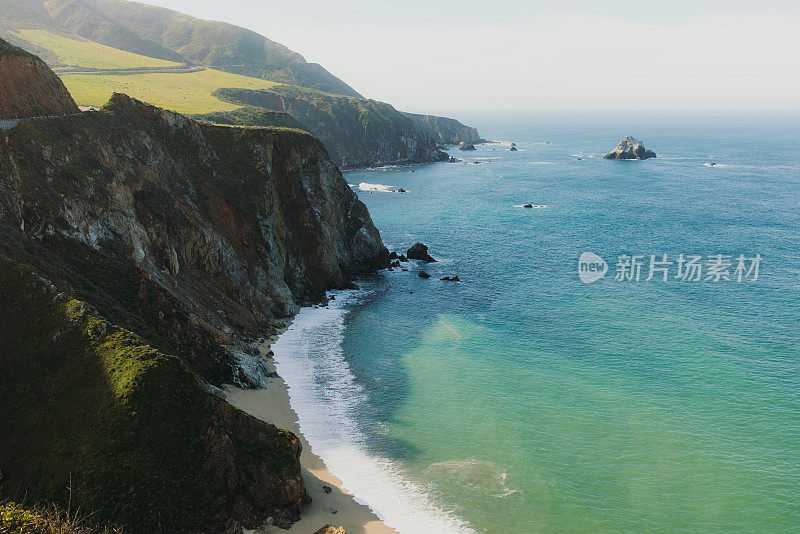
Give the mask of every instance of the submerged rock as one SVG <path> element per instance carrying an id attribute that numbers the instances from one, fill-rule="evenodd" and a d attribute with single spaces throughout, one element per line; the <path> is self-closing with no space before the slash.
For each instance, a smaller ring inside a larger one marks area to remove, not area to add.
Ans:
<path id="1" fill-rule="evenodd" d="M 417 243 L 408 249 L 406 254 L 409 259 L 413 259 L 422 261 L 427 262 L 436 262 L 436 260 L 428 254 L 428 247 L 421 243 Z"/>
<path id="2" fill-rule="evenodd" d="M 510 149 L 510 151 L 517 151 L 519 150 L 515 147 L 517 146 L 511 146 Z"/>
<path id="3" fill-rule="evenodd" d="M 523 205 L 523 208 L 533 208 L 533 205 L 531 204 L 527 204 Z"/>
<path id="4" fill-rule="evenodd" d="M 423 279 L 427 279 L 431 278 L 431 275 L 430 275 L 424 271 L 420 271 L 418 274 L 418 277 Z"/>
<path id="5" fill-rule="evenodd" d="M 604 156 L 604 159 L 630 160 L 632 159 L 643 160 L 656 157 L 656 152 L 646 149 L 642 142 L 630 136 L 626 136 L 618 145 L 616 148 Z"/>

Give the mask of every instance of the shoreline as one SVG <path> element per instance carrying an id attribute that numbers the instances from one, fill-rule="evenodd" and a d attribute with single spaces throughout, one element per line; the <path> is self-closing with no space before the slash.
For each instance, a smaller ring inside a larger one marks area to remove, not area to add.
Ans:
<path id="1" fill-rule="evenodd" d="M 344 528 L 347 534 L 397 534 L 396 530 L 385 524 L 368 506 L 358 503 L 353 495 L 344 488 L 341 480 L 331 473 L 321 458 L 312 452 L 306 437 L 300 432 L 298 416 L 291 405 L 288 387 L 281 377 L 267 378 L 267 389 L 246 390 L 227 384 L 223 389 L 229 404 L 261 420 L 294 433 L 302 443 L 301 466 L 307 492 L 313 501 L 302 509 L 300 520 L 287 530 L 272 526 L 259 530 L 244 532 L 264 534 L 299 533 L 308 534 L 313 533 L 327 524 Z M 287 319 L 281 327 L 259 347 L 260 355 L 269 372 L 276 372 L 276 364 L 272 358 L 266 357 L 271 345 L 289 328 L 294 319 Z M 325 493 L 323 485 L 331 488 L 330 493 Z"/>

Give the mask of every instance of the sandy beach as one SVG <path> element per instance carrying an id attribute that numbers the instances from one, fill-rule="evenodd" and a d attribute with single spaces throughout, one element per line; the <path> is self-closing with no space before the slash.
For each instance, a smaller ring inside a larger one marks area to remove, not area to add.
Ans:
<path id="1" fill-rule="evenodd" d="M 398 532 L 383 523 L 367 506 L 358 503 L 346 489 L 342 487 L 342 482 L 329 471 L 321 458 L 313 454 L 307 441 L 300 431 L 297 415 L 291 407 L 288 389 L 282 378 L 268 378 L 268 389 L 252 390 L 245 390 L 229 385 L 224 388 L 229 403 L 257 418 L 285 429 L 289 430 L 298 436 L 302 444 L 301 464 L 307 491 L 313 502 L 303 509 L 300 520 L 287 531 L 276 527 L 271 527 L 257 532 L 265 534 L 296 533 L 311 534 L 327 524 L 343 527 L 348 534 L 386 534 Z M 262 355 L 266 355 L 271 344 L 281 332 L 260 346 Z M 271 359 L 265 357 L 268 369 L 275 372 L 275 364 Z M 328 494 L 323 490 L 323 486 L 329 486 L 332 490 Z M 289 326 L 288 321 L 283 331 Z"/>

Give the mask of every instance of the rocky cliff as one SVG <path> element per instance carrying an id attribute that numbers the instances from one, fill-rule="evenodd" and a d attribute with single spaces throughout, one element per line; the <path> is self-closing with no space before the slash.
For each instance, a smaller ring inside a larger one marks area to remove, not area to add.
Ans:
<path id="1" fill-rule="evenodd" d="M 297 87 L 279 86 L 272 90 L 264 91 L 240 89 L 220 89 L 213 94 L 222 100 L 244 106 L 253 106 L 288 113 L 323 142 L 334 161 L 342 168 L 353 168 L 391 164 L 422 163 L 447 160 L 447 155 L 436 148 L 437 142 L 420 129 L 411 119 L 388 104 L 379 101 L 335 95 Z"/>
<path id="2" fill-rule="evenodd" d="M 0 136 L 0 288 L 4 306 L 0 318 L 0 420 L 4 429 L 0 447 L 1 497 L 66 504 L 68 499 L 101 523 L 117 522 L 134 532 L 233 531 L 242 526 L 254 529 L 269 517 L 284 525 L 292 521 L 307 500 L 299 470 L 299 444 L 294 436 L 243 414 L 207 392 L 226 382 L 250 387 L 262 383 L 261 363 L 249 347 L 252 340 L 269 332 L 271 320 L 293 313 L 300 304 L 323 298 L 327 289 L 349 287 L 351 278 L 388 264 L 388 255 L 365 207 L 353 193 L 318 139 L 307 132 L 283 128 L 236 128 L 208 125 L 115 94 L 101 111 L 23 120 Z M 35 63 L 22 72 L 36 86 L 48 78 Z M 47 98 L 59 96 L 58 87 Z"/>
<path id="3" fill-rule="evenodd" d="M 31 269 L 0 255 L 0 378 L 0 416 L 4 433 L 0 445 L 0 468 L 3 474 L 2 498 L 16 498 L 29 503 L 57 503 L 91 513 L 92 522 L 121 524 L 127 532 L 233 532 L 240 526 L 256 528 L 271 516 L 276 523 L 287 524 L 297 518 L 307 498 L 299 464 L 300 442 L 294 435 L 242 413 L 210 393 L 178 357 L 167 355 L 149 346 L 142 338 L 107 321 L 93 308 L 62 293 Z"/>
<path id="4" fill-rule="evenodd" d="M 463 142 L 473 144 L 486 142 L 486 140 L 481 138 L 476 128 L 467 126 L 454 119 L 429 115 L 424 115 L 409 113 L 405 113 L 420 129 L 439 143 L 449 145 L 458 145 Z"/>
<path id="5" fill-rule="evenodd" d="M 79 112 L 77 106 L 61 81 L 47 66 L 41 59 L 7 42 L 0 39 L 0 119 L 13 119 L 38 116 L 59 116 Z"/>
<path id="6" fill-rule="evenodd" d="M 113 320 L 136 331 L 150 331 L 172 351 L 203 338 L 202 349 L 185 354 L 194 367 L 209 381 L 246 381 L 233 361 L 214 346 L 235 343 L 233 333 L 256 334 L 270 319 L 292 314 L 300 303 L 321 298 L 327 288 L 346 287 L 350 278 L 384 265 L 388 255 L 364 205 L 356 198 L 316 137 L 304 132 L 285 129 L 243 129 L 206 125 L 116 94 L 102 110 L 59 118 L 23 121 L 0 142 L 0 223 L 4 229 L 0 244 L 85 300 L 97 306 Z"/>

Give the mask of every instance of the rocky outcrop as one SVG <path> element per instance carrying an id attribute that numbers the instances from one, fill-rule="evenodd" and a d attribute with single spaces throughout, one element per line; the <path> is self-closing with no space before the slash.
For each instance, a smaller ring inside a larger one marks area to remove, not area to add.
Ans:
<path id="1" fill-rule="evenodd" d="M 437 262 L 434 258 L 429 255 L 427 246 L 421 243 L 416 243 L 411 247 L 407 250 L 406 255 L 408 259 L 412 259 L 419 260 L 425 262 Z"/>
<path id="2" fill-rule="evenodd" d="M 626 136 L 618 145 L 615 149 L 604 156 L 604 159 L 611 159 L 630 160 L 632 159 L 643 160 L 656 157 L 656 153 L 645 148 L 642 142 L 630 136 Z"/>
<path id="3" fill-rule="evenodd" d="M 326 289 L 348 287 L 350 278 L 387 265 L 389 256 L 365 208 L 350 188 L 317 139 L 305 132 L 206 125 L 116 94 L 102 111 L 53 119 L 24 120 L 0 142 L 0 245 L 103 311 L 112 320 L 139 333 L 147 332 L 167 351 L 184 355 L 193 368 L 211 382 L 252 383 L 253 373 L 239 367 L 230 352 L 219 347 L 237 344 L 237 336 L 254 335 L 272 319 L 292 314 L 300 303 L 322 298 Z"/>
<path id="4" fill-rule="evenodd" d="M 85 523 L 113 523 L 124 526 L 126 532 L 235 532 L 242 527 L 257 528 L 269 517 L 284 523 L 296 520 L 307 499 L 299 461 L 301 446 L 296 436 L 243 413 L 208 392 L 180 358 L 157 351 L 138 336 L 106 320 L 95 308 L 59 292 L 49 280 L 0 253 L 0 292 L 4 300 L 0 312 L 0 418 L 3 422 L 3 438 L 0 442 L 0 467 L 3 473 L 2 497 L 37 503 L 47 502 L 93 511 Z"/>
<path id="5" fill-rule="evenodd" d="M 464 151 L 472 151 L 476 150 L 474 144 L 465 142 L 461 142 L 459 145 L 458 149 Z"/>
<path id="6" fill-rule="evenodd" d="M 0 39 L 0 119 L 12 119 L 42 116 L 60 116 L 79 112 L 77 106 L 61 81 L 47 66 L 41 59 L 7 42 Z"/>
<path id="7" fill-rule="evenodd" d="M 328 524 L 313 533 L 316 534 L 346 534 L 345 528 L 341 527 L 335 527 L 332 525 Z"/>
<path id="8" fill-rule="evenodd" d="M 271 90 L 219 89 L 213 94 L 222 100 L 244 106 L 253 106 L 289 114 L 323 142 L 333 160 L 342 168 L 354 168 L 392 164 L 421 163 L 447 160 L 448 156 L 436 148 L 436 142 L 418 128 L 413 121 L 390 105 L 377 101 L 334 95 L 297 87 L 278 86 Z"/>
<path id="9" fill-rule="evenodd" d="M 406 113 L 407 116 L 411 118 L 420 129 L 438 142 L 447 145 L 457 145 L 463 142 L 475 144 L 487 142 L 481 138 L 476 128 L 467 126 L 454 119 L 429 115 Z"/>

